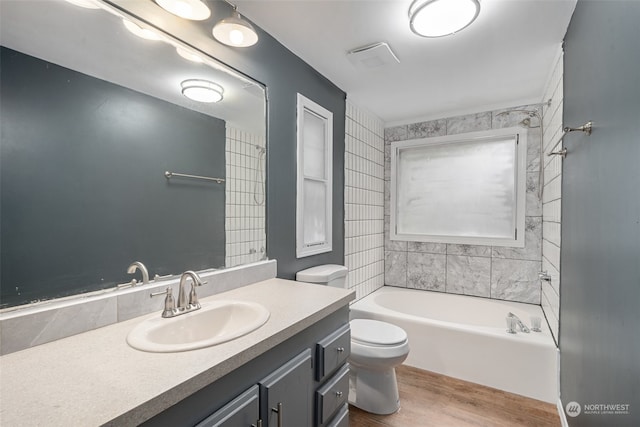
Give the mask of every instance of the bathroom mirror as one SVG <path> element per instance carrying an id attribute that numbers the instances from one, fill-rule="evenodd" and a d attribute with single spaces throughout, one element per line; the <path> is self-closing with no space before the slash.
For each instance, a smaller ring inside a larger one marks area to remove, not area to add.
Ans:
<path id="1" fill-rule="evenodd" d="M 0 217 L 1 237 L 0 308 L 116 287 L 142 277 L 139 271 L 129 275 L 126 268 L 136 260 L 145 264 L 151 278 L 179 274 L 184 271 L 228 267 L 266 259 L 265 216 L 266 101 L 264 87 L 189 46 L 188 40 L 179 40 L 106 4 L 95 2 L 98 8 L 85 8 L 66 0 L 19 0 L 0 3 L 1 76 Z M 198 102 L 184 96 L 191 90 L 198 96 L 222 96 L 220 102 Z M 153 34 L 138 31 L 145 28 L 155 30 Z"/>

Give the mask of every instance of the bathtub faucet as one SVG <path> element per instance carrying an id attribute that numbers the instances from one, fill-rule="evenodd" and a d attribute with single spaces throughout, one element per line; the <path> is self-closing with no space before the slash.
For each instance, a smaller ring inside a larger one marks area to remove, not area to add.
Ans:
<path id="1" fill-rule="evenodd" d="M 523 333 L 529 333 L 530 331 L 530 329 L 514 314 L 510 312 L 508 313 L 508 317 L 514 318 L 515 319 L 517 324 Z"/>

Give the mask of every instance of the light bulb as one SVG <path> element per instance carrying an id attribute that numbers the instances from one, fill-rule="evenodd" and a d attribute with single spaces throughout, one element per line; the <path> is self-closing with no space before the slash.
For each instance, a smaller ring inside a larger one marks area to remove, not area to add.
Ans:
<path id="1" fill-rule="evenodd" d="M 101 7 L 91 0 L 65 0 L 68 2 L 77 6 L 78 6 L 89 9 L 98 9 Z"/>
<path id="2" fill-rule="evenodd" d="M 203 63 L 203 59 L 197 54 L 193 53 L 182 47 L 178 46 L 176 49 L 177 53 L 183 58 L 193 62 L 199 63 Z"/>
<path id="3" fill-rule="evenodd" d="M 200 0 L 154 0 L 161 7 L 171 13 L 182 18 L 192 20 L 203 20 L 208 19 L 211 13 L 209 8 Z"/>
<path id="4" fill-rule="evenodd" d="M 148 40 L 156 41 L 163 39 L 160 35 L 153 31 L 148 29 L 143 28 L 136 24 L 124 18 L 123 19 L 124 25 L 130 32 L 139 37 Z"/>
<path id="5" fill-rule="evenodd" d="M 242 32 L 236 29 L 230 31 L 229 38 L 232 43 L 236 45 L 241 45 L 244 40 L 244 36 Z"/>

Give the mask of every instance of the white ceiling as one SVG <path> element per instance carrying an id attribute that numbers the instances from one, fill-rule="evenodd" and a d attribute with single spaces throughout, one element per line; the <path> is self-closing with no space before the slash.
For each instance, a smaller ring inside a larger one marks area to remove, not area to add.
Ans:
<path id="1" fill-rule="evenodd" d="M 409 30 L 407 11 L 412 0 L 237 0 L 238 10 L 346 92 L 352 102 L 371 111 L 390 125 L 468 113 L 541 101 L 546 80 L 559 49 L 577 0 L 482 0 L 479 18 L 469 27 L 454 36 L 432 39 L 418 37 Z M 346 51 L 377 42 L 387 42 L 402 63 L 363 71 L 355 68 L 347 58 Z"/>

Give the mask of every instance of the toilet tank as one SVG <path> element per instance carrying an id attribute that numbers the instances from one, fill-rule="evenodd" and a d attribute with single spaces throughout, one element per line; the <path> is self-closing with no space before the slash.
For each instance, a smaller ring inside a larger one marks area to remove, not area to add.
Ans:
<path id="1" fill-rule="evenodd" d="M 331 264 L 327 264 L 314 267 L 300 271 L 296 275 L 296 280 L 301 281 L 325 285 L 333 287 L 346 288 L 346 279 L 348 271 L 347 267 L 341 265 Z"/>

